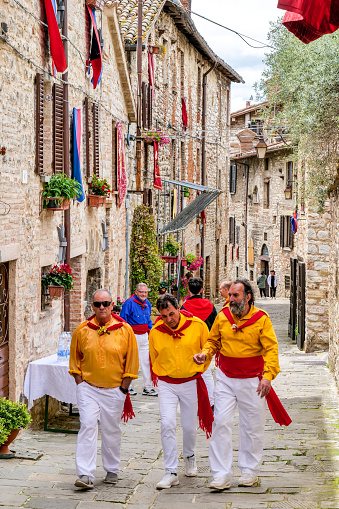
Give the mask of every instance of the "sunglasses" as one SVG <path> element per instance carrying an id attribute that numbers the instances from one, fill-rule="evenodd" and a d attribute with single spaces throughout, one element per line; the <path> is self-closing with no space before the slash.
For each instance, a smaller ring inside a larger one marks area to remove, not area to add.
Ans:
<path id="1" fill-rule="evenodd" d="M 93 302 L 94 307 L 99 308 L 100 308 L 102 304 L 105 307 L 109 307 L 111 305 L 111 301 L 104 301 L 100 302 L 96 301 L 97 302 Z"/>

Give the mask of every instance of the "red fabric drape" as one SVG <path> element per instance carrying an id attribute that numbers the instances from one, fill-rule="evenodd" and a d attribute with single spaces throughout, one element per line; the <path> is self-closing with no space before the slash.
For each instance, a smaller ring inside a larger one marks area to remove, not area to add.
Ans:
<path id="1" fill-rule="evenodd" d="M 154 181 L 153 186 L 154 188 L 162 190 L 162 184 L 160 174 L 158 159 L 159 151 L 159 142 L 155 140 L 154 140 L 153 144 L 154 156 Z"/>
<path id="2" fill-rule="evenodd" d="M 127 187 L 127 181 L 125 160 L 124 149 L 124 137 L 122 129 L 122 123 L 118 122 L 116 127 L 117 131 L 117 159 L 118 181 L 119 205 L 120 208 L 126 193 Z"/>
<path id="3" fill-rule="evenodd" d="M 149 51 L 148 52 L 148 62 L 149 82 L 149 86 L 152 87 L 152 101 L 154 98 L 155 87 L 154 85 L 155 81 L 155 77 L 154 58 L 154 54 Z"/>
<path id="4" fill-rule="evenodd" d="M 332 24 L 334 19 L 338 23 L 339 18 L 338 9 L 339 0 L 278 0 L 278 8 L 282 9 L 286 11 L 283 21 L 283 25 L 292 33 L 303 42 L 307 44 L 317 39 L 323 35 L 333 33 L 338 29 L 339 25 L 337 24 Z"/>
<path id="5" fill-rule="evenodd" d="M 187 114 L 186 101 L 184 97 L 182 97 L 182 117 L 183 127 L 185 131 L 186 131 L 188 123 L 188 118 Z"/>
<path id="6" fill-rule="evenodd" d="M 51 0 L 44 0 L 47 21 L 50 41 L 50 47 L 52 59 L 53 73 L 54 76 L 54 65 L 59 73 L 64 73 L 67 68 L 67 64 L 65 54 L 61 37 L 57 22 L 56 15 L 54 11 L 53 5 Z"/>
<path id="7" fill-rule="evenodd" d="M 195 316 L 199 318 L 203 321 L 205 321 L 212 312 L 213 310 L 213 304 L 207 299 L 203 299 L 189 298 L 184 304 L 185 309 L 192 313 Z"/>

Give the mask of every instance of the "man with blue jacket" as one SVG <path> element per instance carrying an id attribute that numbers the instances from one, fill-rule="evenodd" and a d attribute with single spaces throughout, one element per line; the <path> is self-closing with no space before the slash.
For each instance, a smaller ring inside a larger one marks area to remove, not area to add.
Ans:
<path id="1" fill-rule="evenodd" d="M 139 283 L 136 287 L 135 294 L 130 298 L 124 302 L 119 316 L 124 319 L 132 328 L 136 337 L 139 351 L 139 360 L 142 371 L 144 384 L 143 395 L 150 396 L 157 396 L 157 393 L 152 386 L 149 355 L 149 343 L 148 336 L 152 327 L 151 314 L 151 302 L 147 299 L 148 291 L 148 286 L 144 283 Z M 130 394 L 135 395 L 135 391 L 132 390 Z"/>

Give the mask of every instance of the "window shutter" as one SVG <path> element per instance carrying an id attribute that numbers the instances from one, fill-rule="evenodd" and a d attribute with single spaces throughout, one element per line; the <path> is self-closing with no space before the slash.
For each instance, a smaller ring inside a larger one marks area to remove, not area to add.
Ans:
<path id="1" fill-rule="evenodd" d="M 235 219 L 234 217 L 230 217 L 229 220 L 229 243 L 234 245 L 235 243 Z"/>
<path id="2" fill-rule="evenodd" d="M 147 86 L 146 82 L 142 82 L 142 125 L 145 130 L 147 127 Z"/>
<path id="3" fill-rule="evenodd" d="M 148 86 L 148 129 L 152 129 L 152 92 L 153 88 L 152 86 Z"/>
<path id="4" fill-rule="evenodd" d="M 229 243 L 231 244 L 233 243 L 232 238 L 232 222 L 233 218 L 231 216 L 229 219 Z"/>
<path id="5" fill-rule="evenodd" d="M 280 216 L 280 247 L 284 247 L 284 216 Z"/>
<path id="6" fill-rule="evenodd" d="M 235 194 L 236 193 L 237 175 L 237 165 L 235 164 L 230 166 L 230 192 L 231 194 Z"/>
<path id="7" fill-rule="evenodd" d="M 91 175 L 90 166 L 90 129 L 89 127 L 90 123 L 89 118 L 90 114 L 89 105 L 89 101 L 87 97 L 86 96 L 84 103 L 84 133 L 85 153 L 86 175 L 88 179 Z"/>
<path id="8" fill-rule="evenodd" d="M 64 100 L 63 85 L 55 83 L 53 86 L 53 167 L 54 173 L 63 173 L 64 169 L 64 152 L 63 141 L 64 137 L 63 126 L 63 104 Z"/>
<path id="9" fill-rule="evenodd" d="M 286 219 L 288 222 L 288 247 L 291 249 L 293 249 L 293 234 L 291 222 L 291 216 L 287 216 Z"/>
<path id="10" fill-rule="evenodd" d="M 35 171 L 39 174 L 43 173 L 43 138 L 44 140 L 43 122 L 44 118 L 43 113 L 44 83 L 44 75 L 37 73 L 36 78 L 36 164 Z"/>
<path id="11" fill-rule="evenodd" d="M 92 108 L 93 132 L 93 174 L 99 177 L 99 109 L 98 104 L 94 103 Z"/>
<path id="12" fill-rule="evenodd" d="M 118 181 L 117 166 L 118 168 L 117 161 L 117 129 L 116 122 L 113 121 L 112 124 L 112 191 L 117 191 L 118 189 Z"/>

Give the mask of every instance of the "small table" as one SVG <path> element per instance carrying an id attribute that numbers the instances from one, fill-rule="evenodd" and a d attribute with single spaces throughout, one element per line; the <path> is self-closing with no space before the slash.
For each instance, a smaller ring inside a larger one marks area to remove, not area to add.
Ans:
<path id="1" fill-rule="evenodd" d="M 61 362 L 57 360 L 57 353 L 29 363 L 24 382 L 24 394 L 28 400 L 28 409 L 32 409 L 33 401 L 46 395 L 45 417 L 44 424 L 44 430 L 52 432 L 62 432 L 76 434 L 78 431 L 52 429 L 47 427 L 49 396 L 71 405 L 77 403 L 76 392 L 76 385 L 73 377 L 68 372 L 70 363 L 66 360 Z"/>

